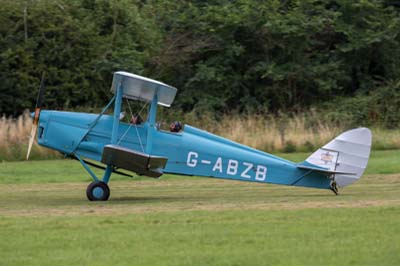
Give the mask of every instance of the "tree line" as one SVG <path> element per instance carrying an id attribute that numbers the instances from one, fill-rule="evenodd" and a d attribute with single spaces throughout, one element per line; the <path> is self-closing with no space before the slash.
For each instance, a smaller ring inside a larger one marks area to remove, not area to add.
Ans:
<path id="1" fill-rule="evenodd" d="M 374 124 L 397 128 L 400 114 L 400 1 L 348 0 L 323 1 L 311 0 L 211 0 L 207 1 L 127 0 L 40 0 L 0 1 L 0 113 L 15 116 L 27 108 L 33 108 L 42 72 L 46 72 L 46 107 L 53 109 L 96 108 L 104 105 L 110 97 L 110 87 L 113 71 L 123 70 L 160 80 L 179 88 L 172 112 L 205 114 L 240 113 L 252 114 L 299 112 L 313 108 L 330 120 L 347 119 L 356 124 Z"/>

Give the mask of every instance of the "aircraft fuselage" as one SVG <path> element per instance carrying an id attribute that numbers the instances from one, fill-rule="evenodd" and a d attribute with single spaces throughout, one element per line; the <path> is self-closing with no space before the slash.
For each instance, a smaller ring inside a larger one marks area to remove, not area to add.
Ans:
<path id="1" fill-rule="evenodd" d="M 167 157 L 167 163 L 163 173 L 203 176 L 237 180 L 322 188 L 329 188 L 330 180 L 325 175 L 298 168 L 295 163 L 226 139 L 185 124 L 184 131 L 176 133 L 157 129 L 147 122 L 140 125 L 132 125 L 121 122 L 119 124 L 117 145 L 136 151 L 149 153 L 153 155 Z M 67 155 L 77 155 L 97 161 L 101 161 L 104 146 L 110 143 L 111 134 L 113 125 L 113 117 L 109 115 L 103 115 L 89 131 L 89 129 L 99 115 L 93 114 L 42 110 L 40 116 L 38 134 L 38 144 L 56 150 Z M 150 129 L 152 130 L 152 140 L 151 147 L 147 146 L 147 136 Z"/>

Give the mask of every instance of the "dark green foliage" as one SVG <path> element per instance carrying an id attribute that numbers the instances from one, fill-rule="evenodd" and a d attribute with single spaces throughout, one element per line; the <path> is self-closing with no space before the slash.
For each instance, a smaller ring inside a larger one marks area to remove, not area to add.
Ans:
<path id="1" fill-rule="evenodd" d="M 331 120 L 350 119 L 352 124 L 377 124 L 389 127 L 397 127 L 399 114 L 400 46 L 399 40 L 400 22 L 398 1 L 360 1 L 272 0 L 154 1 L 124 0 L 22 1 L 14 2 L 0 0 L 0 95 L 0 113 L 16 115 L 26 108 L 32 108 L 42 70 L 48 72 L 46 104 L 49 108 L 101 107 L 110 97 L 109 88 L 113 70 L 125 70 L 159 79 L 178 88 L 179 92 L 173 111 L 199 113 L 210 112 L 216 115 L 229 112 L 264 113 L 297 112 L 314 106 Z M 27 12 L 24 24 L 24 8 Z"/>
<path id="2" fill-rule="evenodd" d="M 194 109 L 198 111 L 211 110 L 228 112 L 233 109 L 252 112 L 257 111 L 298 110 L 316 103 L 330 100 L 338 95 L 350 97 L 361 91 L 368 91 L 376 88 L 376 81 L 385 78 L 394 78 L 398 76 L 398 39 L 399 21 L 396 11 L 390 7 L 386 8 L 378 2 L 360 1 L 361 2 L 337 1 L 326 2 L 325 1 L 210 1 L 206 4 L 187 3 L 177 4 L 168 16 L 174 23 L 167 19 L 161 21 L 162 25 L 175 25 L 166 32 L 166 40 L 171 42 L 158 69 L 165 72 L 161 77 L 177 85 L 182 90 L 177 102 L 186 112 Z M 164 10 L 168 10 L 168 6 L 163 6 Z"/>
<path id="3" fill-rule="evenodd" d="M 0 26 L 0 42 L 1 46 L 0 55 L 0 77 L 2 81 L 0 85 L 1 96 L 0 103 L 0 113 L 4 113 L 16 115 L 26 108 L 32 108 L 42 72 L 47 72 L 45 103 L 46 107 L 59 109 L 80 106 L 95 106 L 102 105 L 109 97 L 109 88 L 113 70 L 126 70 L 134 72 L 141 72 L 148 51 L 152 49 L 153 41 L 155 35 L 151 33 L 147 22 L 143 20 L 139 14 L 135 1 L 120 1 L 111 3 L 107 1 L 21 1 L 17 3 L 6 1 L 2 1 L 0 9 L 0 17 L 3 21 Z M 26 11 L 26 31 L 24 25 L 24 8 Z"/>
<path id="4" fill-rule="evenodd" d="M 398 128 L 400 121 L 400 81 L 386 81 L 388 82 L 383 82 L 373 90 L 366 93 L 361 93 L 351 98 L 338 98 L 330 102 L 323 105 L 321 109 L 330 110 L 322 116 L 325 120 L 329 120 L 333 122 L 346 123 L 350 126 L 369 126 L 374 125 L 387 128 Z"/>

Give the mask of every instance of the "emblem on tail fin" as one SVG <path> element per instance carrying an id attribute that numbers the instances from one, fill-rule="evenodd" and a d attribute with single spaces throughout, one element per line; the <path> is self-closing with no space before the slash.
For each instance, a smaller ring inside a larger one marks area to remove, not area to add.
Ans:
<path id="1" fill-rule="evenodd" d="M 328 150 L 326 153 L 321 153 L 321 159 L 325 164 L 332 163 L 333 161 L 334 156 L 331 154 L 330 153 Z"/>
<path id="2" fill-rule="evenodd" d="M 312 164 L 318 166 L 329 169 L 329 170 L 333 171 L 336 169 L 339 153 L 336 151 L 328 149 L 322 148 L 320 148 L 306 160 L 307 162 Z"/>

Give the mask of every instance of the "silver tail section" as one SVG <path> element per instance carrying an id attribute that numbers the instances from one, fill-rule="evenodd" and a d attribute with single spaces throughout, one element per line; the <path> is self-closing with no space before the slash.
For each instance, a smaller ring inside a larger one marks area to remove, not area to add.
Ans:
<path id="1" fill-rule="evenodd" d="M 308 169 L 326 173 L 331 175 L 338 186 L 343 187 L 347 186 L 357 181 L 362 175 L 367 166 L 370 154 L 372 139 L 372 132 L 367 128 L 357 128 L 344 132 L 315 152 L 302 163 L 298 164 L 298 168 Z"/>

